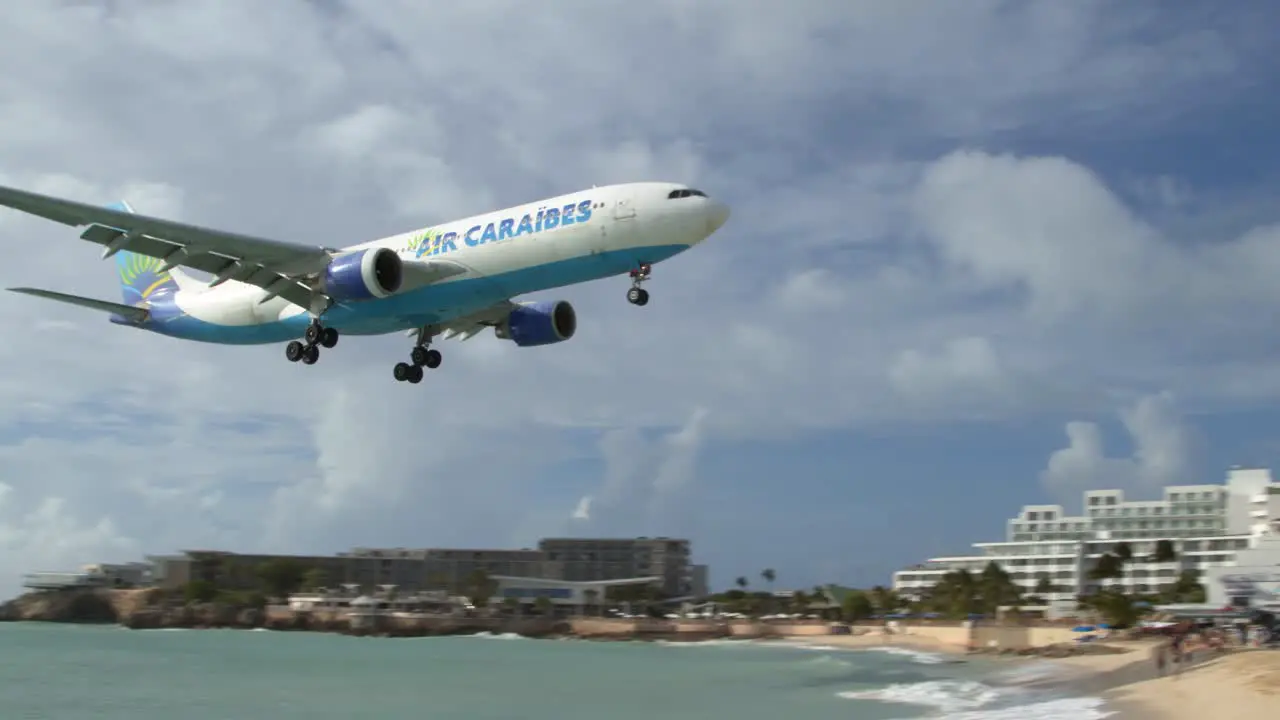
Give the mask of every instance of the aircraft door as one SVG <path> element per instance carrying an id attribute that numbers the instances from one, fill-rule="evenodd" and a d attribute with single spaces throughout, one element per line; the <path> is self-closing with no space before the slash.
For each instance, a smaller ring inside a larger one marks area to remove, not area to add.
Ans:
<path id="1" fill-rule="evenodd" d="M 620 195 L 615 199 L 613 218 L 620 221 L 634 219 L 636 215 L 635 204 L 634 198 L 629 195 Z"/>

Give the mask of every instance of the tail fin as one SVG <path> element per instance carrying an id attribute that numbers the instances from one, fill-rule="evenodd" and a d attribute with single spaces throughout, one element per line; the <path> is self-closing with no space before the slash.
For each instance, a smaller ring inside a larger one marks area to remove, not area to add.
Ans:
<path id="1" fill-rule="evenodd" d="M 174 292 L 185 289 L 196 289 L 206 285 L 176 268 L 161 272 L 163 261 L 157 258 L 122 250 L 115 255 L 118 274 L 125 304 L 135 306 L 160 291 Z M 107 205 L 109 209 L 131 213 L 136 212 L 125 200 Z"/>

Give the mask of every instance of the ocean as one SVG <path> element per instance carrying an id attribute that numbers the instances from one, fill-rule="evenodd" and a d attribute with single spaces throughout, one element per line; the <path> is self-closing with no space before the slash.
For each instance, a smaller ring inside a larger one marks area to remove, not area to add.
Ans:
<path id="1" fill-rule="evenodd" d="M 612 720 L 696 719 L 879 720 L 936 717 L 958 720 L 1092 720 L 1109 715 L 1098 698 L 1048 695 L 1016 684 L 1054 671 L 1047 662 L 963 660 L 907 651 L 851 650 L 777 642 L 717 641 L 695 643 L 591 642 L 487 635 L 412 639 L 358 638 L 317 633 L 228 630 L 128 630 L 118 627 L 0 623 L 0 719 L 263 720 L 422 717 L 440 720 Z"/>

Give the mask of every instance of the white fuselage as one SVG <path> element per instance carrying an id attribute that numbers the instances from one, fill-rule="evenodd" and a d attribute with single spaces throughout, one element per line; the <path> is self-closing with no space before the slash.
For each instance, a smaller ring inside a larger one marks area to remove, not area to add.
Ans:
<path id="1" fill-rule="evenodd" d="M 406 266 L 439 260 L 463 267 L 461 274 L 419 286 L 407 286 L 391 296 L 335 306 L 325 313 L 325 324 L 348 334 L 378 334 L 445 322 L 517 295 L 625 273 L 643 264 L 656 264 L 704 240 L 726 222 L 728 206 L 680 183 L 634 183 L 594 188 L 453 221 L 345 248 L 349 251 L 384 247 L 396 251 Z M 309 322 L 308 310 L 278 297 L 264 301 L 265 289 L 232 281 L 214 287 L 180 278 L 178 291 L 165 301 L 171 306 L 152 308 L 156 320 L 147 327 L 161 333 L 203 341 L 240 344 L 270 342 L 296 337 L 300 326 Z"/>

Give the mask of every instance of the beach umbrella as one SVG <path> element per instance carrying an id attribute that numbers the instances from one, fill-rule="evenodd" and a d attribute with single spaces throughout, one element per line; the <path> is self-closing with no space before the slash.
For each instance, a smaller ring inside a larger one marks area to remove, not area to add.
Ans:
<path id="1" fill-rule="evenodd" d="M 1093 632 L 1096 628 L 1091 625 L 1081 625 L 1073 628 L 1072 631 L 1082 633 Z"/>

